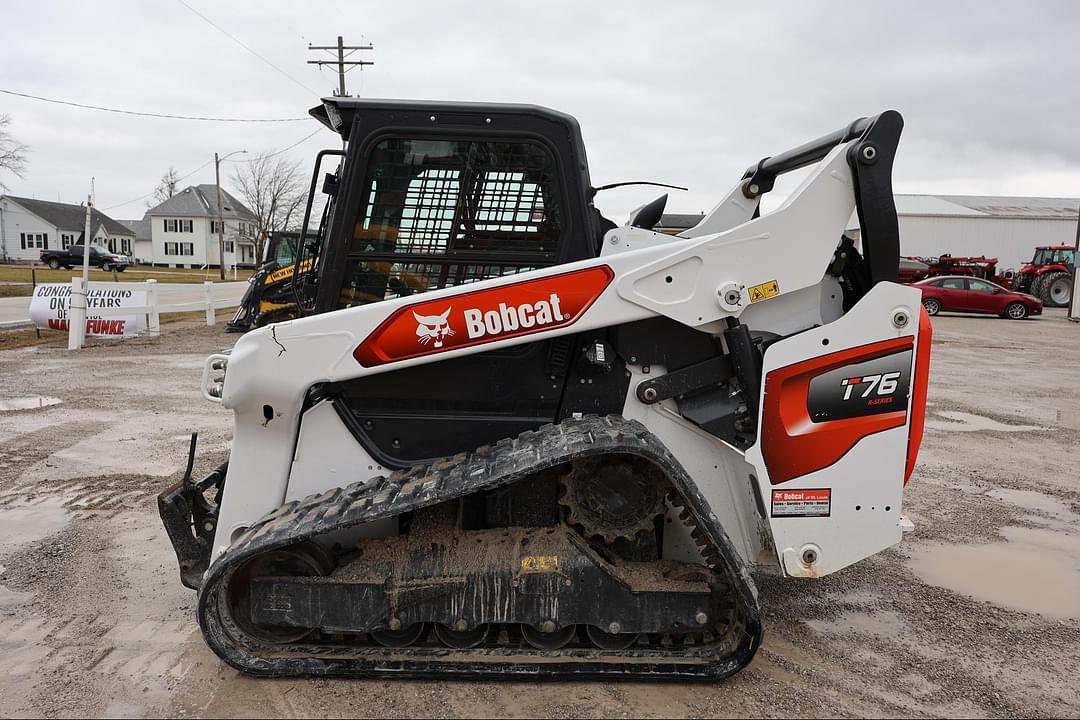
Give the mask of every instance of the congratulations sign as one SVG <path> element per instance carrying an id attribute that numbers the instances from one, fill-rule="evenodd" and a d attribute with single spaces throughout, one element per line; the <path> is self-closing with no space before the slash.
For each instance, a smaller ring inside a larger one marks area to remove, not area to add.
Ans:
<path id="1" fill-rule="evenodd" d="M 134 336 L 146 331 L 145 312 L 133 310 L 147 305 L 146 291 L 138 290 L 91 287 L 87 296 L 87 335 L 110 337 Z M 71 285 L 58 283 L 37 285 L 30 301 L 30 319 L 38 327 L 65 331 L 69 329 Z M 116 311 L 125 308 L 133 308 L 132 315 Z"/>

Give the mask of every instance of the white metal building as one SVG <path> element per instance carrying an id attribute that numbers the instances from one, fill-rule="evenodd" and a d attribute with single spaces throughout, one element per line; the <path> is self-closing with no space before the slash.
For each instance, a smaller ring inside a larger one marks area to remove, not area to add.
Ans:
<path id="1" fill-rule="evenodd" d="M 998 257 L 998 269 L 1017 268 L 1031 260 L 1035 246 L 1050 245 L 1075 245 L 1080 199 L 1068 198 L 1013 197 L 896 194 L 896 200 L 901 242 L 901 254 L 907 256 L 934 257 L 942 255 Z M 857 217 L 853 217 L 849 229 L 858 230 Z"/>

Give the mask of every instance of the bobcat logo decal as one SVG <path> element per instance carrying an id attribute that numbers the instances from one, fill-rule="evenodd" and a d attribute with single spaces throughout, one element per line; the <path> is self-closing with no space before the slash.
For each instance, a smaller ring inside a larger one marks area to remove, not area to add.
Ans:
<path id="1" fill-rule="evenodd" d="M 414 310 L 413 315 L 418 324 L 416 334 L 419 343 L 426 345 L 434 339 L 433 348 L 443 348 L 443 339 L 456 334 L 448 323 L 448 317 L 453 307 L 449 307 L 440 315 L 431 315 L 427 316 L 419 315 Z"/>

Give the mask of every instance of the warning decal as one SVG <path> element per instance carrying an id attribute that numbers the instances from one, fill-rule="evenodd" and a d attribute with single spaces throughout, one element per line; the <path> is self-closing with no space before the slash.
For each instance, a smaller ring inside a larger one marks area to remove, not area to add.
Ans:
<path id="1" fill-rule="evenodd" d="M 831 489 L 801 489 L 797 490 L 772 490 L 772 517 L 829 517 L 831 510 Z"/>
<path id="2" fill-rule="evenodd" d="M 558 571 L 558 556 L 548 555 L 541 555 L 539 556 L 525 556 L 521 558 L 521 571 L 526 573 L 533 572 L 548 573 Z"/>
<path id="3" fill-rule="evenodd" d="M 780 294 L 778 283 L 775 279 L 748 288 L 749 298 L 752 303 L 770 298 Z"/>

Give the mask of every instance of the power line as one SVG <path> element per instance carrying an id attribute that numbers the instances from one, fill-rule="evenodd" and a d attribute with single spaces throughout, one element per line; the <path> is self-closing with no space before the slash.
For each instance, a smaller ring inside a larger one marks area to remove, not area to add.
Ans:
<path id="1" fill-rule="evenodd" d="M 267 158 L 279 155 L 298 146 L 313 137 L 324 129 L 321 125 L 317 130 L 283 149 L 262 157 Z M 153 195 L 154 191 L 128 201 L 104 208 L 98 208 L 103 211 L 109 210 L 124 206 L 144 199 Z M 176 182 L 179 183 L 199 172 L 214 161 L 211 159 L 204 163 L 196 169 L 177 179 Z M 252 162 L 255 160 L 227 160 L 224 162 L 233 162 L 237 163 L 248 162 Z"/>
<path id="2" fill-rule="evenodd" d="M 182 5 L 216 29 L 228 37 L 250 53 L 268 65 L 295 84 L 317 96 L 321 94 L 317 91 L 312 89 L 294 78 L 286 72 L 233 35 L 194 8 L 183 0 L 176 0 Z"/>
<path id="3" fill-rule="evenodd" d="M 55 99 L 3 89 L 0 89 L 0 93 L 56 104 L 100 111 L 144 117 L 213 122 L 250 123 L 273 123 L 306 121 L 311 119 L 310 117 L 288 118 L 224 118 L 180 115 L 128 110 L 79 103 Z"/>
<path id="4" fill-rule="evenodd" d="M 261 159 L 267 159 L 284 153 L 298 146 L 314 136 L 326 128 L 320 126 L 317 130 L 306 136 L 300 140 L 280 150 L 278 150 L 266 155 L 262 155 L 251 159 L 244 160 L 240 159 L 223 161 L 223 162 L 244 163 L 251 163 Z"/>
<path id="5" fill-rule="evenodd" d="M 99 210 L 104 211 L 109 210 L 133 203 L 151 196 L 156 192 L 156 188 L 155 190 L 131 200 L 118 204 L 103 208 L 98 208 Z M 176 182 L 179 183 L 195 174 L 214 162 L 212 158 L 194 170 L 177 179 Z"/>

